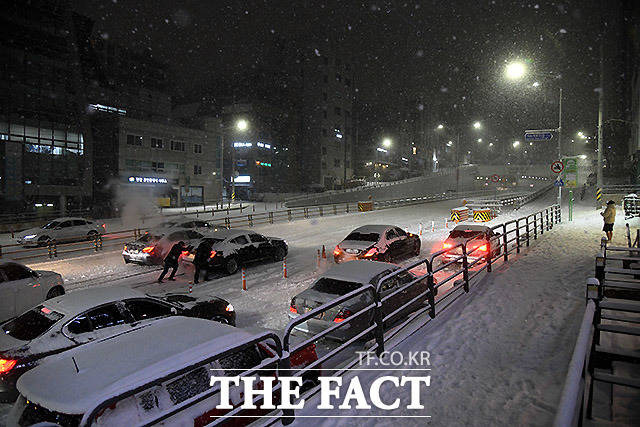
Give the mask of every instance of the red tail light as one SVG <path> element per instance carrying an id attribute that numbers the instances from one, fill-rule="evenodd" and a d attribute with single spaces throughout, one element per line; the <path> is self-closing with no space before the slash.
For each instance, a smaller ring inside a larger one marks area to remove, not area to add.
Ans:
<path id="1" fill-rule="evenodd" d="M 364 257 L 371 257 L 377 253 L 377 251 L 375 247 L 368 250 Z"/>
<path id="2" fill-rule="evenodd" d="M 336 246 L 333 252 L 335 257 L 341 253 L 341 248 L 340 250 L 339 246 Z"/>
<path id="3" fill-rule="evenodd" d="M 290 309 L 289 309 L 291 313 L 297 314 L 297 310 L 295 306 L 295 301 L 293 298 L 290 303 Z"/>
<path id="4" fill-rule="evenodd" d="M 123 250 L 126 251 L 127 251 L 128 247 L 127 249 L 127 245 L 124 245 L 124 246 Z"/>
<path id="5" fill-rule="evenodd" d="M 446 243 L 446 241 L 443 245 L 443 249 L 448 249 L 452 248 L 453 245 L 450 243 Z"/>
<path id="6" fill-rule="evenodd" d="M 336 323 L 339 323 L 343 321 L 348 317 L 352 315 L 352 312 L 346 309 L 342 309 L 336 316 L 334 319 L 335 324 Z"/>
<path id="7" fill-rule="evenodd" d="M 105 231 L 106 229 L 106 224 L 102 224 L 102 227 Z"/>
<path id="8" fill-rule="evenodd" d="M 487 245 L 485 244 L 486 245 L 479 246 L 478 249 L 483 252 L 487 252 Z"/>
<path id="9" fill-rule="evenodd" d="M 152 253 L 154 251 L 154 247 L 153 246 L 149 246 L 144 248 L 143 247 L 142 252 L 147 253 Z"/>
<path id="10" fill-rule="evenodd" d="M 210 253 L 209 259 L 210 258 L 214 258 L 217 252 L 213 250 Z"/>
<path id="11" fill-rule="evenodd" d="M 181 254 L 181 256 L 187 256 L 191 253 L 188 251 L 182 251 Z"/>
<path id="12" fill-rule="evenodd" d="M 9 371 L 17 364 L 17 360 L 4 359 L 0 359 L 0 375 Z"/>

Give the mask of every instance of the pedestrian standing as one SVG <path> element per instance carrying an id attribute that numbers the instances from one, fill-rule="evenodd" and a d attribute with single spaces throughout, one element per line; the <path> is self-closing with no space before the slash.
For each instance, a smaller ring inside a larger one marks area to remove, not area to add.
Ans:
<path id="1" fill-rule="evenodd" d="M 199 245 L 196 250 L 193 262 L 195 267 L 194 278 L 194 284 L 198 284 L 201 270 L 205 270 L 205 281 L 207 281 L 209 275 L 208 264 L 208 260 L 211 254 L 212 249 L 212 245 L 205 238 Z"/>
<path id="2" fill-rule="evenodd" d="M 159 278 L 158 279 L 158 283 L 162 283 L 165 276 L 171 267 L 172 271 L 168 279 L 169 280 L 175 280 L 174 277 L 176 272 L 178 268 L 178 260 L 182 252 L 182 251 L 186 249 L 185 243 L 182 241 L 177 242 L 179 243 L 174 244 L 168 254 L 164 260 L 164 268 Z"/>
<path id="3" fill-rule="evenodd" d="M 603 216 L 604 224 L 603 231 L 604 231 L 609 242 L 613 241 L 612 240 L 613 234 L 613 228 L 615 220 L 616 214 L 615 203 L 612 199 L 607 202 L 607 206 L 604 212 L 599 213 Z"/>

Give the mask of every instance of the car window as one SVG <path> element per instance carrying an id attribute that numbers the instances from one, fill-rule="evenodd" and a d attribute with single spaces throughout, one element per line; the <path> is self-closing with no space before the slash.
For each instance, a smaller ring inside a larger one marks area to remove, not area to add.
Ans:
<path id="1" fill-rule="evenodd" d="M 159 317 L 171 315 L 171 307 L 155 301 L 147 299 L 136 299 L 134 300 L 129 300 L 125 301 L 125 305 L 135 321 L 139 321 Z"/>
<path id="2" fill-rule="evenodd" d="M 478 235 L 482 233 L 480 231 L 459 229 L 458 230 L 454 229 L 450 234 L 449 237 L 452 238 L 462 238 L 467 239 Z"/>
<path id="3" fill-rule="evenodd" d="M 32 277 L 31 271 L 25 267 L 18 264 L 12 263 L 7 263 L 3 268 L 6 275 L 8 281 L 27 279 Z"/>
<path id="4" fill-rule="evenodd" d="M 311 288 L 319 292 L 326 293 L 334 295 L 344 295 L 362 286 L 362 285 L 358 283 L 339 280 L 328 278 L 320 278 Z"/>
<path id="5" fill-rule="evenodd" d="M 248 242 L 247 238 L 243 235 L 241 235 L 231 240 L 230 242 L 235 244 L 242 245 L 247 244 Z"/>
<path id="6" fill-rule="evenodd" d="M 60 228 L 64 228 L 71 227 L 72 225 L 72 221 L 68 220 L 70 221 L 65 221 L 60 224 L 59 226 Z"/>
<path id="7" fill-rule="evenodd" d="M 166 238 L 171 241 L 175 241 L 188 240 L 187 233 L 183 231 L 180 231 L 172 233 Z"/>
<path id="8" fill-rule="evenodd" d="M 73 220 L 73 226 L 82 226 L 86 225 L 86 221 L 82 220 Z"/>
<path id="9" fill-rule="evenodd" d="M 378 233 L 368 233 L 356 232 L 352 232 L 343 240 L 350 241 L 357 241 L 376 242 L 378 241 L 380 237 Z"/>
<path id="10" fill-rule="evenodd" d="M 87 316 L 92 326 L 93 330 L 103 329 L 101 328 L 111 327 L 126 323 L 124 315 L 117 304 L 109 304 L 88 312 Z"/>
<path id="11" fill-rule="evenodd" d="M 388 240 L 392 240 L 398 237 L 394 229 L 391 229 L 386 232 L 386 239 Z"/>
<path id="12" fill-rule="evenodd" d="M 42 227 L 44 229 L 53 229 L 60 225 L 60 222 L 58 221 L 51 221 L 51 222 L 47 224 Z"/>
<path id="13" fill-rule="evenodd" d="M 28 311 L 14 319 L 7 322 L 2 326 L 4 333 L 18 340 L 29 341 L 35 339 L 43 334 L 64 316 L 60 313 L 56 312 L 41 305 Z"/>
<path id="14" fill-rule="evenodd" d="M 267 240 L 264 236 L 257 234 L 250 234 L 249 237 L 251 241 L 255 243 L 266 242 Z"/>
<path id="15" fill-rule="evenodd" d="M 203 235 L 193 230 L 188 230 L 186 233 L 188 239 L 199 239 L 203 237 Z"/>
<path id="16" fill-rule="evenodd" d="M 92 327 L 88 317 L 87 313 L 83 313 L 75 318 L 70 322 L 68 323 L 67 328 L 70 333 L 77 334 L 87 333 L 92 331 Z"/>
<path id="17" fill-rule="evenodd" d="M 395 231 L 398 236 L 402 237 L 407 235 L 405 231 L 399 228 L 394 228 Z"/>

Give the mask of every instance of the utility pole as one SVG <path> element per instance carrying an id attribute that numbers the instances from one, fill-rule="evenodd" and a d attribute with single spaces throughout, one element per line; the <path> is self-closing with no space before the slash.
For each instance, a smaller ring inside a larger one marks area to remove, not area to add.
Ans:
<path id="1" fill-rule="evenodd" d="M 600 56 L 599 68 L 600 74 L 599 106 L 598 111 L 598 120 L 597 143 L 597 188 L 601 189 L 603 185 L 603 167 L 602 163 L 603 157 L 603 120 L 604 98 L 604 47 L 603 49 L 604 29 L 601 24 Z"/>
<path id="2" fill-rule="evenodd" d="M 561 144 L 562 140 L 562 96 L 563 93 L 562 88 L 559 88 L 559 106 L 558 129 L 558 148 L 557 146 L 558 154 L 558 160 L 562 162 L 562 148 Z M 562 205 L 562 186 L 558 186 L 558 190 L 557 203 L 561 209 Z"/>
<path id="3" fill-rule="evenodd" d="M 220 147 L 220 179 L 221 189 L 220 189 L 221 201 L 223 204 L 224 200 L 224 174 L 223 170 L 224 162 L 224 149 L 225 145 L 224 128 L 223 126 L 220 126 L 221 135 L 220 142 L 221 140 Z"/>

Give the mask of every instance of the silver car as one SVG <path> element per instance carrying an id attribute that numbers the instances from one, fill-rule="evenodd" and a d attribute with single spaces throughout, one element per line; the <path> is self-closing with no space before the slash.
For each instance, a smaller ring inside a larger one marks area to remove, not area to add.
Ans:
<path id="1" fill-rule="evenodd" d="M 125 263 L 133 263 L 147 265 L 157 265 L 161 264 L 173 245 L 182 240 L 189 248 L 194 246 L 206 235 L 200 232 L 190 229 L 179 228 L 177 229 L 169 229 L 161 234 L 146 233 L 136 241 L 129 242 L 124 246 L 122 254 Z M 188 255 L 188 251 L 186 251 L 184 255 Z"/>
<path id="2" fill-rule="evenodd" d="M 289 310 L 289 317 L 293 319 L 339 297 L 368 284 L 376 286 L 379 280 L 388 274 L 401 268 L 394 264 L 365 260 L 355 260 L 337 265 L 323 274 L 307 289 L 292 298 Z M 337 306 L 327 310 L 295 327 L 298 331 L 315 335 L 344 320 L 356 313 L 372 302 L 369 294 L 361 294 Z M 427 284 L 426 280 L 417 282 L 406 290 L 397 294 L 383 302 L 383 315 L 389 314 L 427 289 Z M 327 337 L 340 341 L 345 341 L 353 337 L 370 325 L 373 318 L 373 311 L 331 332 Z M 401 272 L 382 283 L 380 295 L 382 299 L 404 285 L 416 279 L 415 275 L 410 272 Z M 419 299 L 415 304 L 402 311 L 399 315 L 405 314 L 418 308 L 422 305 L 423 301 Z M 389 322 L 397 320 L 397 316 Z"/>
<path id="3" fill-rule="evenodd" d="M 4 321 L 13 317 L 27 309 L 45 300 L 64 294 L 63 280 L 60 274 L 50 271 L 35 271 L 21 264 L 14 262 L 8 262 L 4 263 L 0 263 L 0 322 Z"/>
<path id="4" fill-rule="evenodd" d="M 97 223 L 91 220 L 75 217 L 64 217 L 55 219 L 40 227 L 36 227 L 25 230 L 18 234 L 17 243 L 26 247 L 33 246 L 46 246 L 50 241 L 63 242 L 90 240 L 106 232 L 106 224 L 102 223 Z"/>

